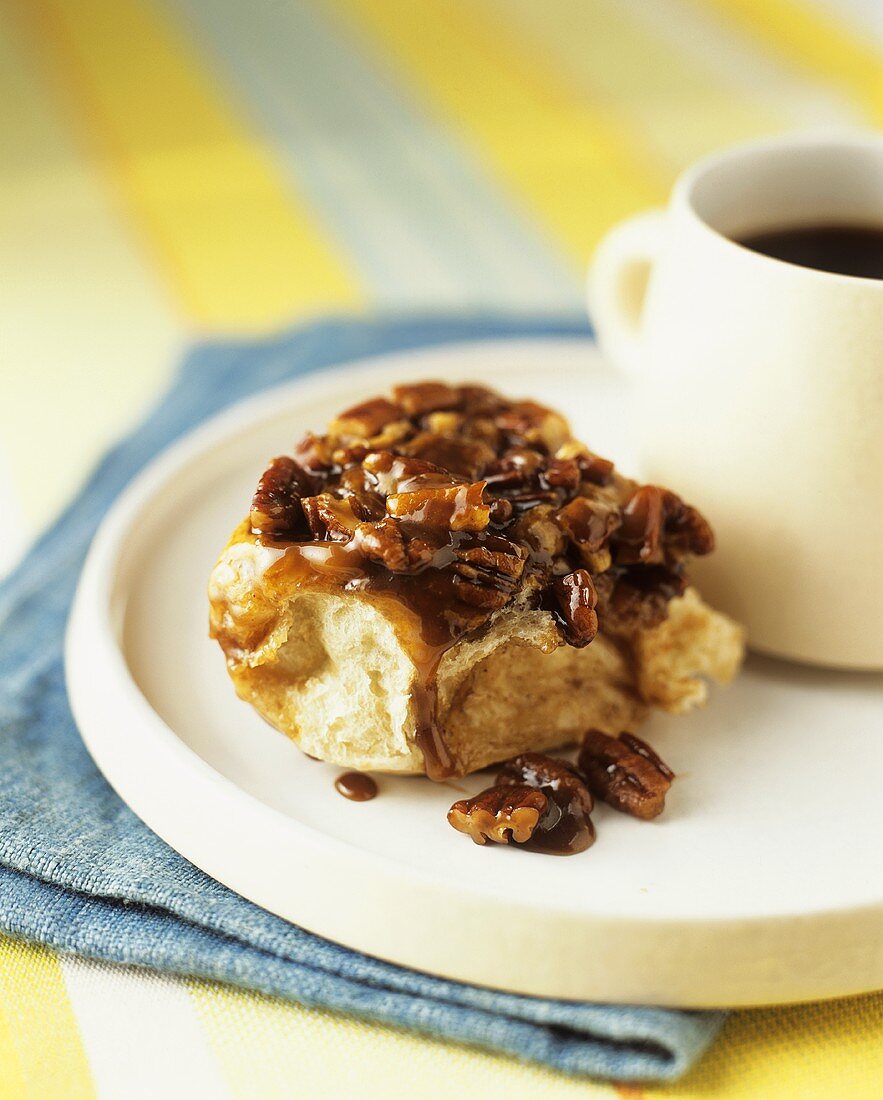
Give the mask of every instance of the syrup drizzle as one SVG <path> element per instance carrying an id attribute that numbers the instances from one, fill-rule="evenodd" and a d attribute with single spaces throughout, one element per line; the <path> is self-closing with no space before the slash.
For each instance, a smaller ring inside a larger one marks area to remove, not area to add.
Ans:
<path id="1" fill-rule="evenodd" d="M 371 776 L 357 771 L 350 771 L 341 774 L 336 779 L 334 784 L 337 791 L 346 798 L 352 801 L 362 802 L 371 800 L 376 797 L 378 790 L 377 783 Z"/>
<path id="2" fill-rule="evenodd" d="M 264 585 L 268 593 L 290 591 L 292 587 L 306 587 L 313 591 L 337 592 L 341 590 L 358 591 L 381 611 L 391 623 L 400 643 L 414 665 L 416 676 L 412 691 L 416 744 L 423 754 L 426 773 L 431 779 L 442 780 L 455 773 L 456 768 L 437 721 L 436 672 L 445 652 L 468 632 L 453 627 L 445 614 L 447 594 L 437 590 L 432 582 L 443 576 L 439 571 L 433 571 L 434 576 L 394 574 L 365 558 L 356 547 L 336 542 L 275 543 L 264 536 L 249 535 L 254 541 L 277 550 L 280 554 L 264 573 Z"/>

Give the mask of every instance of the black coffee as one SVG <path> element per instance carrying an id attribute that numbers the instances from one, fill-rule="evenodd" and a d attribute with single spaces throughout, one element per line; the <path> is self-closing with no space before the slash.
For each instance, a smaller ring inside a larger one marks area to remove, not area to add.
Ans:
<path id="1" fill-rule="evenodd" d="M 838 274 L 879 279 L 883 279 L 883 227 L 829 224 L 788 228 L 761 232 L 741 238 L 738 243 L 761 254 L 797 265 Z"/>

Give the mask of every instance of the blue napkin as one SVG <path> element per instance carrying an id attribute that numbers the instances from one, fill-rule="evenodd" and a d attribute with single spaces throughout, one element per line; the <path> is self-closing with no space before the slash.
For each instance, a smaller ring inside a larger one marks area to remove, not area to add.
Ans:
<path id="1" fill-rule="evenodd" d="M 671 1080 L 690 1066 L 717 1033 L 723 1014 L 543 1000 L 506 994 L 438 979 L 346 950 L 270 915 L 206 876 L 157 838 L 119 799 L 96 770 L 77 733 L 66 697 L 62 664 L 63 631 L 77 578 L 89 543 L 103 514 L 132 476 L 163 447 L 208 416 L 241 397 L 299 375 L 359 357 L 453 341 L 517 336 L 588 335 L 584 323 L 572 321 L 426 317 L 385 320 L 329 320 L 261 341 L 207 344 L 190 353 L 173 387 L 138 429 L 105 456 L 80 494 L 0 588 L 0 931 L 84 956 L 220 981 L 440 1038 L 478 1046 L 569 1073 L 626 1080 Z"/>

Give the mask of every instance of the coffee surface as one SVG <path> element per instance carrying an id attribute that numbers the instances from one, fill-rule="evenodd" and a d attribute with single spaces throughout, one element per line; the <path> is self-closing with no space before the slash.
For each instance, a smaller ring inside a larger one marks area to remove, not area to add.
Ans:
<path id="1" fill-rule="evenodd" d="M 793 227 L 766 231 L 745 236 L 739 240 L 740 244 L 758 253 L 797 265 L 837 274 L 878 279 L 883 279 L 883 226 L 866 226 L 831 224 Z"/>

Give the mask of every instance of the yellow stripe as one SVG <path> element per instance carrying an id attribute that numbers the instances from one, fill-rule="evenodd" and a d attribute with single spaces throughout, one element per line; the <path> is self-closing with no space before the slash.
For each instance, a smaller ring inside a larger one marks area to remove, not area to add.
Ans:
<path id="1" fill-rule="evenodd" d="M 5 325 L 0 356 L 0 457 L 21 502 L 25 529 L 21 534 L 34 533 L 62 505 L 103 448 L 163 386 L 185 341 L 180 320 L 156 274 L 123 226 L 111 188 L 101 171 L 81 160 L 31 48 L 26 30 L 4 10 L 0 19 L 0 131 L 3 135 L 0 217 L 3 222 L 0 274 L 6 316 L 16 321 Z M 40 447 L 34 446 L 34 428 L 40 424 Z"/>
<path id="2" fill-rule="evenodd" d="M 449 118 L 473 144 L 479 156 L 487 159 L 501 180 L 573 257 L 580 269 L 598 238 L 613 222 L 636 209 L 665 200 L 670 175 L 655 164 L 635 142 L 622 122 L 603 102 L 587 99 L 566 81 L 556 67 L 502 18 L 494 20 L 483 17 L 470 1 L 455 3 L 445 0 L 337 0 L 342 10 L 396 59 L 417 91 L 422 90 L 430 105 Z"/>
<path id="3" fill-rule="evenodd" d="M 13 1039 L 12 1029 L 8 1014 L 14 1011 L 14 1005 L 0 1003 L 0 1100 L 27 1100 L 27 1087 L 23 1071 Z"/>
<path id="4" fill-rule="evenodd" d="M 162 22 L 159 13 L 133 0 L 28 0 L 20 6 L 32 16 L 36 40 L 48 51 L 66 83 L 67 95 L 88 131 L 89 142 L 102 161 L 186 312 L 197 322 L 219 327 L 257 328 L 286 320 L 294 314 L 351 305 L 361 297 L 334 248 L 317 228 L 315 216 L 295 194 L 270 152 L 252 136 L 183 38 Z"/>
<path id="5" fill-rule="evenodd" d="M 43 948 L 2 937 L 0 941 L 0 997 L 4 1006 L 11 1044 L 16 1053 L 27 1096 L 44 1100 L 84 1100 L 95 1096 L 95 1090 L 76 1021 L 66 993 L 59 963 L 55 955 Z"/>
<path id="6" fill-rule="evenodd" d="M 647 1090 L 647 1095 L 662 1100 L 697 1100 L 708 1097 L 717 1100 L 840 1100 L 879 1100 L 883 1078 L 883 993 L 865 997 L 829 1001 L 788 1008 L 774 1008 L 733 1013 L 720 1036 L 702 1060 L 680 1081 L 661 1090 Z"/>
<path id="7" fill-rule="evenodd" d="M 869 123 L 883 126 L 883 53 L 853 31 L 842 21 L 800 0 L 690 0 L 704 9 L 714 9 L 735 24 L 748 36 L 759 40 L 787 61 L 844 90 L 863 110 Z"/>
<path id="8" fill-rule="evenodd" d="M 712 67 L 696 64 L 685 46 L 673 45 L 636 19 L 616 0 L 542 0 L 473 0 L 496 14 L 497 19 L 515 20 L 538 52 L 548 52 L 586 94 L 603 97 L 641 139 L 647 149 L 674 173 L 710 149 L 784 127 L 787 119 L 780 111 L 736 93 L 731 86 L 716 78 Z"/>
<path id="9" fill-rule="evenodd" d="M 354 1096 L 362 1100 L 384 1100 L 413 1091 L 424 1100 L 448 1100 L 452 1097 L 529 1097 L 533 1100 L 616 1100 L 614 1087 L 580 1078 L 569 1078 L 552 1071 L 457 1045 L 424 1039 L 409 1033 L 212 984 L 192 982 L 190 988 L 196 1011 L 234 1097 L 320 1097 Z"/>

